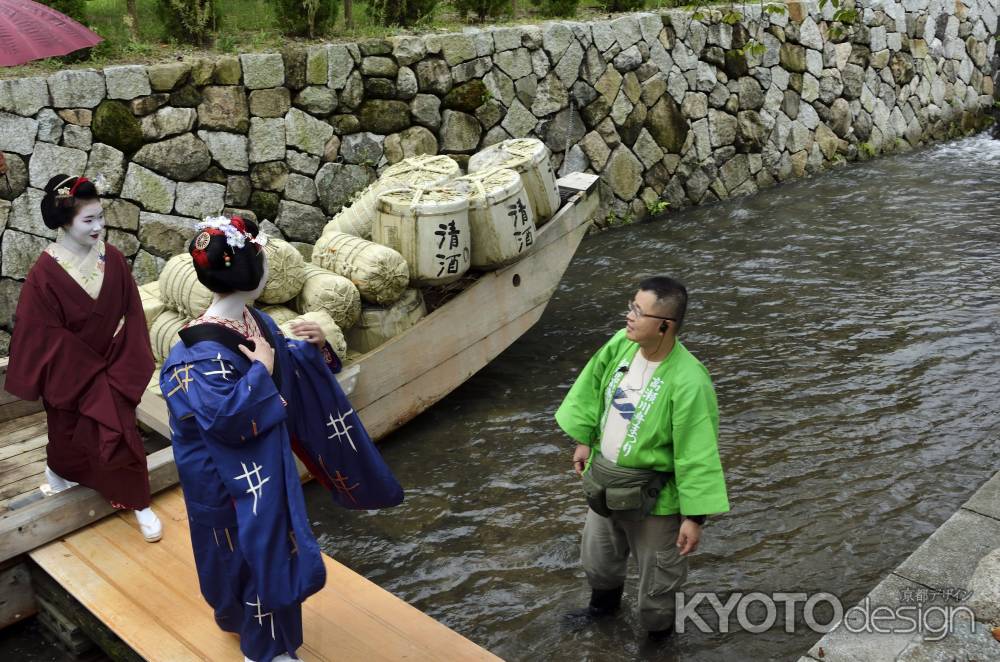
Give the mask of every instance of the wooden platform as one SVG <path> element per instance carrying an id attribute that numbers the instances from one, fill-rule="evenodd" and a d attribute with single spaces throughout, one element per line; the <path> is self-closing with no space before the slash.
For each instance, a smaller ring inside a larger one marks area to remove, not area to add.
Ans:
<path id="1" fill-rule="evenodd" d="M 211 610 L 199 592 L 181 488 L 172 488 L 155 498 L 153 505 L 165 527 L 162 541 L 151 545 L 143 540 L 131 513 L 112 516 L 29 553 L 32 559 L 146 660 L 178 662 L 188 660 L 241 661 L 237 636 L 221 632 L 214 622 Z M 325 589 L 308 599 L 303 608 L 305 644 L 297 654 L 307 661 L 485 660 L 500 659 L 329 557 L 324 555 L 328 575 Z"/>
<path id="2" fill-rule="evenodd" d="M 38 491 L 39 484 L 44 482 L 47 436 L 46 416 L 44 412 L 38 412 L 24 417 L 0 423 L 0 513 L 5 512 L 10 501 Z"/>

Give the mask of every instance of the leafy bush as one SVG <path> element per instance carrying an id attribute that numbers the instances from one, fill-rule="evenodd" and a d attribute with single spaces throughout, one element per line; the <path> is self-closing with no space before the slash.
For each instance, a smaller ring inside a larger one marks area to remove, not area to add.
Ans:
<path id="1" fill-rule="evenodd" d="M 567 17 L 575 14 L 580 0 L 531 0 L 537 6 L 543 14 L 548 16 Z"/>
<path id="2" fill-rule="evenodd" d="M 164 26 L 167 36 L 176 38 L 180 41 L 201 45 L 208 42 L 218 20 L 218 8 L 213 0 L 158 0 L 157 8 L 158 14 Z"/>
<path id="3" fill-rule="evenodd" d="M 43 4 L 70 17 L 79 22 L 84 22 L 86 11 L 86 0 L 38 0 Z"/>
<path id="4" fill-rule="evenodd" d="M 323 34 L 336 19 L 338 11 L 340 0 L 276 0 L 274 4 L 278 20 L 284 34 L 290 35 L 314 37 L 318 34 Z"/>
<path id="5" fill-rule="evenodd" d="M 470 13 L 475 14 L 480 22 L 485 21 L 487 17 L 495 17 L 512 12 L 509 0 L 453 0 L 453 4 L 457 10 L 464 14 Z"/>
<path id="6" fill-rule="evenodd" d="M 411 26 L 431 14 L 437 4 L 437 0 L 372 0 L 368 6 L 368 11 L 373 20 L 384 26 Z"/>
<path id="7" fill-rule="evenodd" d="M 645 5 L 645 0 L 608 0 L 604 3 L 606 11 L 613 12 L 622 12 L 635 11 L 643 9 Z"/>

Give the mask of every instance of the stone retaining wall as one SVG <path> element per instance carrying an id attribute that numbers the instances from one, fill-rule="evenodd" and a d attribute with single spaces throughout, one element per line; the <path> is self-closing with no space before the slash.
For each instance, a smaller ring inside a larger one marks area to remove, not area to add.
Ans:
<path id="1" fill-rule="evenodd" d="M 975 129 L 992 107 L 998 0 L 875 0 L 859 4 L 860 20 L 837 37 L 830 35 L 833 7 L 790 2 L 787 14 L 762 14 L 752 6 L 741 24 L 727 25 L 717 11 L 696 22 L 687 12 L 641 13 L 590 23 L 565 22 L 287 49 L 283 52 L 57 72 L 49 77 L 0 81 L 0 147 L 9 168 L 0 185 L 0 354 L 5 354 L 12 314 L 26 270 L 54 235 L 43 226 L 39 211 L 40 189 L 54 173 L 104 174 L 112 188 L 107 205 L 108 239 L 132 259 L 137 281 L 154 280 L 166 257 L 183 250 L 197 218 L 229 209 L 251 210 L 292 242 L 314 242 L 325 222 L 386 165 L 418 153 L 447 152 L 461 161 L 485 146 L 510 137 L 538 136 L 553 150 L 556 169 L 600 172 L 605 213 L 640 218 L 659 199 L 675 208 L 740 195 L 848 160 L 868 157 Z M 765 46 L 764 54 L 746 58 L 733 52 L 754 38 Z"/>

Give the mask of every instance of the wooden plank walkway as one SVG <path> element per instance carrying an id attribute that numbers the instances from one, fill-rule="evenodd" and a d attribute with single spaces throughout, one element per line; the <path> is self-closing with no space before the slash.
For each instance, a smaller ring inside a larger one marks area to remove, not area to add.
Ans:
<path id="1" fill-rule="evenodd" d="M 130 513 L 117 514 L 29 553 L 33 560 L 146 660 L 183 660 L 241 661 L 237 637 L 221 631 L 214 622 L 212 612 L 200 593 L 189 535 L 186 510 L 179 486 L 156 496 L 153 505 L 164 525 L 164 538 L 154 545 L 144 542 Z M 297 654 L 306 661 L 363 660 L 367 662 L 406 660 L 496 660 L 500 659 L 329 557 L 324 555 L 328 575 L 326 586 L 303 605 L 305 643 Z"/>
<path id="2" fill-rule="evenodd" d="M 39 412 L 24 417 L 0 423 L 0 512 L 5 512 L 10 501 L 23 495 L 37 491 L 38 487 L 44 480 L 44 472 L 46 461 L 47 429 L 45 412 Z"/>

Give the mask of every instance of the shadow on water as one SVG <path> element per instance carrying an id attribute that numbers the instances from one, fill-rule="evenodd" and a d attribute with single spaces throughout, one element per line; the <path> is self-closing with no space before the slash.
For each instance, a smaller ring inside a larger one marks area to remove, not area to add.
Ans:
<path id="1" fill-rule="evenodd" d="M 309 488 L 310 509 L 326 552 L 504 658 L 576 660 L 677 659 L 796 659 L 820 636 L 803 626 L 789 635 L 779 625 L 764 634 L 689 632 L 653 652 L 643 647 L 630 602 L 620 618 L 580 632 L 563 626 L 561 613 L 584 603 L 589 594 L 578 566 L 578 543 L 585 506 L 570 465 L 571 445 L 553 422 L 553 412 L 582 364 L 619 326 L 631 288 L 644 276 L 666 272 L 687 282 L 693 298 L 683 339 L 714 375 L 722 415 L 721 448 L 734 510 L 709 522 L 686 588 L 690 591 L 830 591 L 852 605 L 954 511 L 998 466 L 1000 363 L 997 347 L 1000 307 L 1000 142 L 978 137 L 866 164 L 763 192 L 759 195 L 678 213 L 666 222 L 626 227 L 586 239 L 540 323 L 494 362 L 441 403 L 384 442 L 383 451 L 409 492 L 403 507 L 377 514 L 343 512 L 327 504 L 320 490 Z"/>

